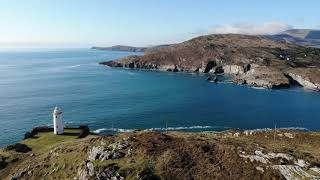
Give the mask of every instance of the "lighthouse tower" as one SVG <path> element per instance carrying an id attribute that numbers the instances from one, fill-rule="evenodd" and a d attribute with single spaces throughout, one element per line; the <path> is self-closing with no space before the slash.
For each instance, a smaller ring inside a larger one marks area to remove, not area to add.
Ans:
<path id="1" fill-rule="evenodd" d="M 63 134 L 64 132 L 64 126 L 62 120 L 62 115 L 61 115 L 62 113 L 60 109 L 56 106 L 54 109 L 53 114 L 53 118 L 54 134 L 60 135 L 58 134 Z"/>

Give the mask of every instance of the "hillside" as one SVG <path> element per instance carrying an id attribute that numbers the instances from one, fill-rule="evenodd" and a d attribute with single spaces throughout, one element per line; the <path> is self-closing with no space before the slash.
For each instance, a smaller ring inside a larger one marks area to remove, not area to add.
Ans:
<path id="1" fill-rule="evenodd" d="M 225 35 L 212 35 L 202 36 L 177 44 L 171 45 L 167 47 L 154 49 L 148 51 L 142 56 L 131 56 L 115 61 L 110 61 L 99 63 L 101 64 L 113 67 L 118 67 L 144 69 L 154 69 L 163 71 L 186 72 L 192 72 L 214 74 L 222 73 L 234 75 L 234 81 L 238 83 L 268 88 L 287 88 L 294 83 L 305 87 L 305 88 L 320 91 L 320 49 L 314 48 L 309 48 L 289 43 L 277 41 L 265 37 L 233 34 L 227 34 Z"/>
<path id="2" fill-rule="evenodd" d="M 0 151 L 0 179 L 131 179 L 218 179 L 289 179 L 294 177 L 298 178 L 315 179 L 320 178 L 320 144 L 320 132 L 306 132 L 278 129 L 275 134 L 273 130 L 247 131 L 230 131 L 219 133 L 204 132 L 200 133 L 174 132 L 163 133 L 159 132 L 136 132 L 124 133 L 113 136 L 103 137 L 95 135 L 90 135 L 82 139 L 73 138 L 69 135 L 56 136 L 49 132 L 37 135 L 35 139 L 28 139 L 20 142 L 32 150 L 19 152 L 12 148 L 6 148 Z"/>
<path id="3" fill-rule="evenodd" d="M 293 43 L 304 46 L 309 47 L 315 47 L 320 48 L 320 30 L 304 29 L 291 29 L 275 35 L 265 36 L 267 37 L 275 40 L 288 42 Z"/>

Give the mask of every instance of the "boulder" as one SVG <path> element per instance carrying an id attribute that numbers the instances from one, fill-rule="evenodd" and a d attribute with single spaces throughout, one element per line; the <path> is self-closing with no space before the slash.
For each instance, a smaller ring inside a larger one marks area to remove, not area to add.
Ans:
<path id="1" fill-rule="evenodd" d="M 94 146 L 91 150 L 90 152 L 89 150 L 88 160 L 93 160 L 91 161 L 99 159 L 100 157 L 104 152 L 104 148 L 102 147 L 96 147 Z"/>
<path id="2" fill-rule="evenodd" d="M 221 81 L 216 77 L 214 77 L 213 80 L 213 82 L 217 83 L 217 82 Z"/>
<path id="3" fill-rule="evenodd" d="M 95 167 L 93 163 L 87 161 L 83 163 L 83 164 L 78 171 L 78 179 L 83 180 L 93 179 L 104 180 L 123 180 L 124 178 L 118 172 L 119 168 L 120 169 L 117 165 L 113 164 L 108 165 L 105 167 L 98 167 L 100 166 Z"/>
<path id="4" fill-rule="evenodd" d="M 108 148 L 114 151 L 117 150 L 119 150 L 127 148 L 128 144 L 128 142 L 126 141 L 122 141 L 124 142 L 116 142 L 109 145 Z"/>
<path id="5" fill-rule="evenodd" d="M 107 149 L 104 148 L 100 146 L 96 147 L 95 145 L 89 152 L 88 155 L 88 160 L 92 161 L 95 160 L 99 160 L 118 159 L 124 157 L 126 154 L 124 152 L 118 151 L 124 149 L 128 146 L 126 144 L 120 143 L 116 142 L 118 143 L 113 143 L 109 145 Z"/>

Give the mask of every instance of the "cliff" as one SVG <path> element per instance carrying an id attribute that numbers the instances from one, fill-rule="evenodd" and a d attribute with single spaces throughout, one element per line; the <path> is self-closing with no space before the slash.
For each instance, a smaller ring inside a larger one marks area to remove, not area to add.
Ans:
<path id="1" fill-rule="evenodd" d="M 193 72 L 213 74 L 222 73 L 235 75 L 234 81 L 239 83 L 268 88 L 286 88 L 293 84 L 297 84 L 313 90 L 320 90 L 316 84 L 320 84 L 320 77 L 312 73 L 306 73 L 310 71 L 317 73 L 320 66 L 320 49 L 314 48 L 310 48 L 275 40 L 260 36 L 255 36 L 230 34 L 224 35 L 213 35 L 201 36 L 182 43 L 171 45 L 167 47 L 153 49 L 148 51 L 142 56 L 131 56 L 115 61 L 101 62 L 100 64 L 114 67 L 118 67 L 144 69 L 154 69 L 163 71 L 184 72 Z M 311 84 L 307 83 L 302 83 L 296 80 L 297 78 L 291 76 L 288 72 L 294 71 L 298 77 L 302 77 L 303 81 L 308 79 L 312 79 Z M 299 72 L 294 70 L 299 68 Z M 309 78 L 310 74 L 314 78 Z"/>
<path id="2" fill-rule="evenodd" d="M 56 136 L 51 132 L 43 132 L 30 139 L 26 139 L 20 143 L 20 149 L 16 144 L 0 150 L 0 179 L 119 179 L 229 179 L 288 179 L 292 178 L 311 179 L 320 179 L 320 144 L 320 132 L 306 132 L 281 129 L 275 130 L 265 129 L 267 130 L 229 131 L 219 133 L 203 132 L 196 133 L 178 132 L 163 133 L 159 132 L 145 132 L 139 131 L 104 137 L 92 135 L 79 139 L 69 133 L 65 135 Z M 20 151 L 22 146 L 27 151 Z"/>

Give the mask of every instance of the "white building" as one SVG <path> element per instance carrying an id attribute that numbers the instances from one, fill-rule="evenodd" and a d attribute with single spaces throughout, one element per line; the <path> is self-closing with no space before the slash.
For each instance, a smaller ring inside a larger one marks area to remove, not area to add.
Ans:
<path id="1" fill-rule="evenodd" d="M 53 122 L 54 130 L 54 134 L 63 134 L 64 132 L 64 126 L 62 120 L 62 112 L 57 106 L 54 108 L 53 115 Z"/>

